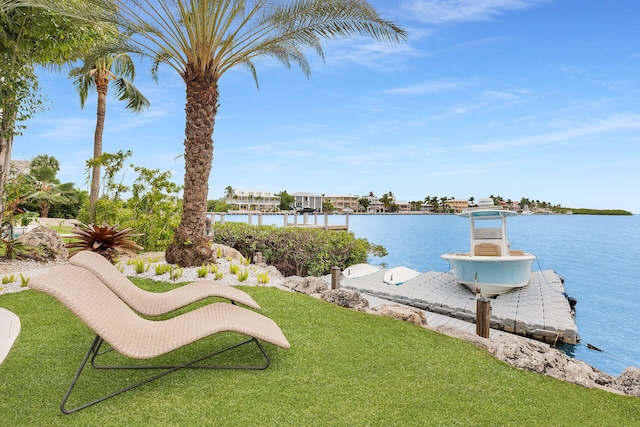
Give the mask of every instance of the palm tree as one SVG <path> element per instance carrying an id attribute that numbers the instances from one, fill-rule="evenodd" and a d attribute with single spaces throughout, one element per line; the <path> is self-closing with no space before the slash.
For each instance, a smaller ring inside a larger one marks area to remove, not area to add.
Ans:
<path id="1" fill-rule="evenodd" d="M 98 95 L 97 106 L 97 118 L 94 139 L 94 152 L 92 160 L 88 162 L 92 168 L 91 175 L 90 198 L 90 214 L 91 222 L 95 222 L 95 205 L 99 196 L 101 163 L 97 160 L 102 154 L 102 142 L 106 112 L 106 99 L 110 82 L 116 86 L 118 100 L 127 101 L 126 108 L 138 112 L 149 106 L 149 102 L 131 82 L 135 77 L 135 68 L 131 57 L 123 53 L 118 54 L 109 54 L 86 61 L 83 66 L 72 69 L 69 74 L 80 96 L 81 107 L 83 108 L 90 90 L 95 89 Z"/>
<path id="2" fill-rule="evenodd" d="M 211 258 L 210 243 L 205 237 L 205 215 L 208 191 L 208 182 L 213 160 L 213 130 L 219 104 L 219 80 L 229 70 L 241 66 L 249 70 L 257 82 L 257 75 L 254 60 L 262 58 L 276 59 L 289 68 L 293 61 L 306 75 L 310 76 L 310 67 L 304 52 L 310 48 L 323 58 L 322 40 L 365 35 L 379 41 L 397 43 L 407 38 L 404 30 L 382 18 L 366 0 L 294 0 L 284 1 L 262 0 L 111 0 L 117 8 L 115 23 L 126 37 L 116 49 L 143 55 L 154 60 L 152 70 L 156 76 L 160 64 L 166 64 L 178 72 L 186 84 L 185 167 L 183 206 L 181 221 L 166 252 L 166 262 L 187 266 L 200 265 Z"/>
<path id="3" fill-rule="evenodd" d="M 31 177 L 34 181 L 35 191 L 27 196 L 25 200 L 31 200 L 37 203 L 40 209 L 40 217 L 47 218 L 52 204 L 57 203 L 64 203 L 70 201 L 70 196 L 74 191 L 74 184 L 70 183 L 60 184 L 56 176 L 58 168 L 47 165 L 42 166 L 32 169 Z M 44 156 L 55 161 L 57 165 L 57 161 L 54 157 Z"/>
<path id="4" fill-rule="evenodd" d="M 235 191 L 232 186 L 231 187 L 230 185 L 226 187 L 225 190 L 224 194 L 226 199 L 233 199 L 235 196 Z"/>

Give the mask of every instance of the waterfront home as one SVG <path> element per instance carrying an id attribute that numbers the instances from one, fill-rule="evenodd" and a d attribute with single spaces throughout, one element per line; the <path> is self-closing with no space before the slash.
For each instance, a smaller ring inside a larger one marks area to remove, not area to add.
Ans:
<path id="1" fill-rule="evenodd" d="M 325 196 L 324 199 L 329 201 L 333 205 L 335 213 L 341 213 L 350 212 L 354 212 L 358 210 L 358 197 L 353 195 L 346 194 L 344 195 L 333 195 Z"/>
<path id="2" fill-rule="evenodd" d="M 322 203 L 323 197 L 320 195 L 304 192 L 300 192 L 291 194 L 295 199 L 295 209 L 299 210 L 307 208 L 314 209 L 319 212 L 322 211 Z"/>

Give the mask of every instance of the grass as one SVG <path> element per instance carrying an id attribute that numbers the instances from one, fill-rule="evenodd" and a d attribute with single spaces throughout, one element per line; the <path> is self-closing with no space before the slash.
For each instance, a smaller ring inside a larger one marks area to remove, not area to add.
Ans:
<path id="1" fill-rule="evenodd" d="M 640 399 L 584 388 L 513 368 L 466 343 L 407 323 L 341 308 L 303 295 L 262 287 L 243 287 L 263 308 L 262 312 L 280 325 L 293 347 L 289 351 L 265 344 L 272 359 L 272 366 L 264 371 L 220 371 L 182 370 L 72 415 L 62 415 L 57 407 L 93 337 L 92 332 L 52 297 L 33 291 L 0 296 L 0 305 L 16 313 L 22 321 L 22 331 L 13 349 L 0 368 L 0 411 L 3 425 L 106 425 L 327 426 L 498 425 L 502 426 L 579 425 L 640 425 Z M 77 394 L 96 396 L 143 377 L 145 372 L 91 372 L 77 386 Z M 231 334 L 222 334 L 199 341 L 163 357 L 164 362 L 186 360 L 238 337 Z M 175 285 L 135 279 L 145 289 L 167 290 Z M 236 358 L 249 360 L 252 352 L 243 350 Z"/>
<path id="2" fill-rule="evenodd" d="M 50 225 L 49 227 L 51 228 L 60 234 L 69 234 L 74 228 L 74 226 L 72 225 L 68 226 L 62 225 L 55 226 L 57 225 Z"/>

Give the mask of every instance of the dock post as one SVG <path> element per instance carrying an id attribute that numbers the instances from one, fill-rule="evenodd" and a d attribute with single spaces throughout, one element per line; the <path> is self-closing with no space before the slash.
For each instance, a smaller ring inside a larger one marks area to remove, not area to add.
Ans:
<path id="1" fill-rule="evenodd" d="M 340 287 L 340 278 L 341 272 L 339 267 L 335 266 L 331 268 L 331 289 L 339 289 Z"/>
<path id="2" fill-rule="evenodd" d="M 298 225 L 298 212 L 295 212 L 294 215 L 294 226 L 297 227 Z"/>
<path id="3" fill-rule="evenodd" d="M 314 212 L 314 226 L 317 226 L 318 224 L 318 213 L 316 212 Z"/>
<path id="4" fill-rule="evenodd" d="M 476 316 L 476 334 L 484 338 L 489 338 L 490 332 L 490 325 L 491 309 L 490 300 L 486 298 L 482 297 L 476 300 L 476 307 L 477 311 Z"/>
<path id="5" fill-rule="evenodd" d="M 262 212 L 258 213 L 258 225 L 261 226 L 262 226 Z"/>
<path id="6" fill-rule="evenodd" d="M 221 213 L 220 216 L 220 224 L 224 225 L 225 223 L 225 213 Z"/>
<path id="7" fill-rule="evenodd" d="M 345 221 L 346 219 L 346 228 L 348 232 L 349 229 L 349 213 L 347 213 L 346 216 Z"/>
<path id="8" fill-rule="evenodd" d="M 252 213 L 248 213 L 248 224 L 251 225 L 252 225 Z"/>
<path id="9" fill-rule="evenodd" d="M 256 255 L 256 264 L 261 264 L 263 261 L 262 254 L 261 252 L 257 252 Z"/>
<path id="10" fill-rule="evenodd" d="M 283 214 L 284 219 L 284 223 L 283 226 L 286 227 L 288 226 L 288 214 L 286 213 Z"/>
<path id="11" fill-rule="evenodd" d="M 308 223 L 308 213 L 305 212 L 303 215 L 303 225 L 307 225 Z"/>
<path id="12" fill-rule="evenodd" d="M 328 219 L 328 214 L 326 211 L 324 214 L 324 230 L 328 230 L 329 229 L 328 224 L 329 220 Z"/>

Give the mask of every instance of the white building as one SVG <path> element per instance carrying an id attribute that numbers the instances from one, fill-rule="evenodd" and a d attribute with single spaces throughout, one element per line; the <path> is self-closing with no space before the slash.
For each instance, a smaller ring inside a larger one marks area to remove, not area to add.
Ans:
<path id="1" fill-rule="evenodd" d="M 257 190 L 234 190 L 234 196 L 225 200 L 228 205 L 237 206 L 239 210 L 267 212 L 271 212 L 279 210 L 280 204 L 280 197 L 273 195 L 273 193 L 269 191 Z"/>
<path id="2" fill-rule="evenodd" d="M 295 206 L 296 210 L 307 208 L 311 208 L 317 211 L 322 211 L 322 196 L 315 194 L 302 192 L 290 194 L 295 198 Z"/>

